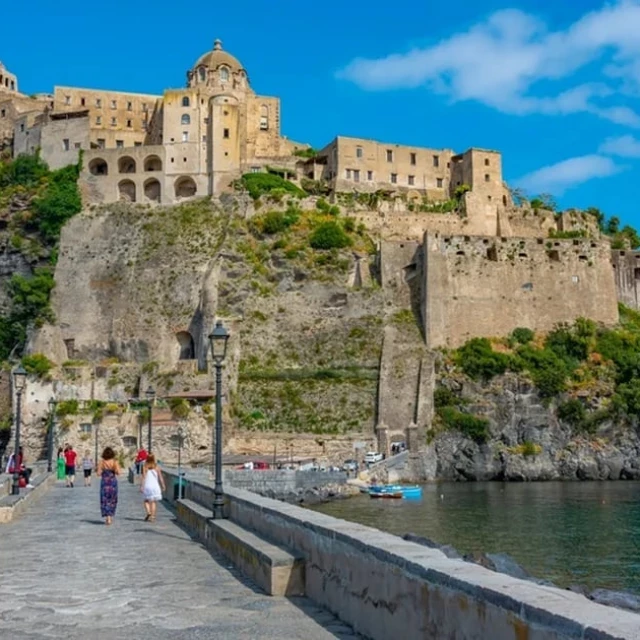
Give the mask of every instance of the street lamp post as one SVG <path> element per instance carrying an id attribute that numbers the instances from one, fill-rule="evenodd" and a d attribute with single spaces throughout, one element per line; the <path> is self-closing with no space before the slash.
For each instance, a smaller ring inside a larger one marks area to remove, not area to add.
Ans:
<path id="1" fill-rule="evenodd" d="M 14 469 L 12 487 L 12 495 L 19 495 L 19 461 L 20 439 L 21 415 L 21 398 L 26 384 L 27 372 L 20 364 L 17 369 L 13 372 L 14 387 L 16 392 L 16 426 L 15 439 L 14 460 L 13 465 Z"/>
<path id="2" fill-rule="evenodd" d="M 150 386 L 147 390 L 145 395 L 146 395 L 148 402 L 148 447 L 147 449 L 149 455 L 152 451 L 152 419 L 153 403 L 156 397 L 156 393 L 154 389 Z"/>
<path id="3" fill-rule="evenodd" d="M 222 386 L 222 366 L 226 355 L 229 333 L 219 319 L 209 337 L 212 358 L 216 371 L 215 377 L 216 387 L 215 441 L 215 477 L 213 511 L 213 519 L 219 519 L 223 518 L 224 499 L 222 481 L 222 406 L 221 402 Z"/>
<path id="4" fill-rule="evenodd" d="M 49 401 L 49 424 L 47 436 L 47 471 L 52 473 L 52 462 L 54 442 L 54 416 L 57 403 L 56 399 L 52 397 Z"/>
<path id="5" fill-rule="evenodd" d="M 94 428 L 95 426 L 94 443 L 94 468 L 97 469 L 98 463 L 98 450 L 99 428 L 99 424 L 95 422 Z"/>
<path id="6" fill-rule="evenodd" d="M 181 424 L 178 429 L 178 499 L 183 499 L 182 488 L 182 480 L 181 457 L 181 453 L 184 435 L 184 430 Z"/>

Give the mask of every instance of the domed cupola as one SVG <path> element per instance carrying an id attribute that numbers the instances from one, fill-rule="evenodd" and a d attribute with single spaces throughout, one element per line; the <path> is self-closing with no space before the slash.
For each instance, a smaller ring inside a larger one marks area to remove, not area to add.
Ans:
<path id="1" fill-rule="evenodd" d="M 188 86 L 192 88 L 205 86 L 223 90 L 245 89 L 249 87 L 248 76 L 240 61 L 229 53 L 223 50 L 221 39 L 216 39 L 212 50 L 202 55 L 188 73 Z"/>

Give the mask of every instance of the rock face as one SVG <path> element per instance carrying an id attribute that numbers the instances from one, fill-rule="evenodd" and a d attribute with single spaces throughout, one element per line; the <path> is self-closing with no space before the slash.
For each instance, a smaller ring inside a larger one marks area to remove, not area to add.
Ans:
<path id="1" fill-rule="evenodd" d="M 640 438 L 637 428 L 606 421 L 601 424 L 596 433 L 590 436 L 574 432 L 569 426 L 558 421 L 553 404 L 545 404 L 531 384 L 514 374 L 495 379 L 488 387 L 466 380 L 459 391 L 468 403 L 467 407 L 470 412 L 489 419 L 490 439 L 481 445 L 457 432 L 444 432 L 437 434 L 425 456 L 438 460 L 434 478 L 457 481 L 484 481 L 495 480 L 518 481 L 575 480 L 615 480 L 640 478 Z M 526 443 L 536 446 L 535 452 L 522 446 Z"/>

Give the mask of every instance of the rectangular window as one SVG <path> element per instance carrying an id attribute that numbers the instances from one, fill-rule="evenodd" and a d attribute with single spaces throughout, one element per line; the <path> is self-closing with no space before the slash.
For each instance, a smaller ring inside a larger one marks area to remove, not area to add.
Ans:
<path id="1" fill-rule="evenodd" d="M 206 143 L 207 139 L 207 137 L 208 136 L 204 135 L 202 137 L 202 142 L 205 143 Z"/>
<path id="2" fill-rule="evenodd" d="M 132 126 L 132 120 L 127 120 L 126 125 L 129 128 L 133 127 Z"/>
<path id="3" fill-rule="evenodd" d="M 71 97 L 69 96 L 65 96 L 65 105 L 70 105 L 71 103 Z"/>
<path id="4" fill-rule="evenodd" d="M 117 124 L 117 119 L 114 117 L 112 117 L 111 120 L 111 126 L 116 126 Z"/>
<path id="5" fill-rule="evenodd" d="M 433 157 L 433 166 L 436 168 L 440 167 L 439 166 L 439 156 L 435 155 Z"/>
<path id="6" fill-rule="evenodd" d="M 390 181 L 392 184 L 396 184 L 397 182 L 398 175 L 396 173 L 392 173 L 390 176 Z"/>
<path id="7" fill-rule="evenodd" d="M 131 111 L 132 109 L 133 111 L 133 103 L 129 101 L 127 103 L 127 110 Z"/>
<path id="8" fill-rule="evenodd" d="M 75 142 L 74 144 L 74 148 L 77 149 L 81 149 L 81 143 L 79 142 Z"/>
<path id="9" fill-rule="evenodd" d="M 268 116 L 261 116 L 260 121 L 260 130 L 268 130 L 269 126 L 268 125 Z"/>
<path id="10" fill-rule="evenodd" d="M 415 184 L 415 176 L 411 175 L 409 175 L 408 178 L 408 183 L 411 187 L 412 186 Z"/>
<path id="11" fill-rule="evenodd" d="M 346 169 L 346 179 L 349 180 L 351 179 L 351 169 Z"/>
<path id="12" fill-rule="evenodd" d="M 2 118 L 6 117 L 6 110 L 4 109 L 3 108 L 0 112 L 0 117 L 2 117 Z"/>
<path id="13" fill-rule="evenodd" d="M 134 147 L 138 147 L 142 146 L 142 142 L 137 141 L 135 142 L 134 143 Z"/>
<path id="14" fill-rule="evenodd" d="M 95 105 L 97 108 L 101 108 L 102 104 L 101 103 L 101 99 L 99 98 L 97 98 L 95 104 Z"/>
<path id="15" fill-rule="evenodd" d="M 85 106 L 86 102 L 85 98 L 83 96 L 80 100 L 80 102 L 81 106 Z"/>
<path id="16" fill-rule="evenodd" d="M 369 181 L 373 181 L 373 171 L 367 171 L 367 180 Z"/>
<path id="17" fill-rule="evenodd" d="M 210 118 L 206 117 L 204 119 L 204 124 L 209 124 L 209 119 Z"/>
<path id="18" fill-rule="evenodd" d="M 170 162 L 173 163 L 174 163 L 174 158 L 172 158 L 174 157 L 170 158 Z"/>
<path id="19" fill-rule="evenodd" d="M 117 104 L 116 100 L 111 100 L 111 109 L 115 109 L 117 108 Z"/>
<path id="20" fill-rule="evenodd" d="M 356 182 L 360 182 L 360 171 L 358 170 L 354 170 L 353 173 L 354 181 Z"/>
<path id="21" fill-rule="evenodd" d="M 490 182 L 490 176 L 489 174 L 485 174 L 485 182 Z"/>
<path id="22" fill-rule="evenodd" d="M 96 119 L 96 125 L 100 126 L 102 122 L 101 120 L 101 116 L 97 116 Z"/>
<path id="23" fill-rule="evenodd" d="M 24 123 L 21 123 L 20 126 L 20 131 L 23 132 L 25 131 L 25 127 Z"/>
<path id="24" fill-rule="evenodd" d="M 68 151 L 70 148 L 70 143 L 69 139 L 63 139 L 63 147 L 65 151 Z"/>
<path id="25" fill-rule="evenodd" d="M 356 149 L 356 157 L 358 158 L 362 158 L 363 156 L 363 148 L 359 146 Z"/>
<path id="26" fill-rule="evenodd" d="M 259 166 L 255 166 L 251 167 L 251 173 L 260 173 L 261 169 Z"/>
<path id="27" fill-rule="evenodd" d="M 417 160 L 416 157 L 416 153 L 410 153 L 410 164 L 412 165 L 416 165 Z"/>
<path id="28" fill-rule="evenodd" d="M 97 139 L 97 145 L 99 149 L 104 149 L 105 147 L 105 139 Z"/>
<path id="29" fill-rule="evenodd" d="M 116 148 L 123 148 L 124 146 L 124 141 L 122 140 L 116 140 Z"/>
<path id="30" fill-rule="evenodd" d="M 182 132 L 182 142 L 187 142 L 188 140 L 188 136 L 189 136 L 188 132 Z"/>
<path id="31" fill-rule="evenodd" d="M 487 158 L 485 158 L 484 163 L 485 166 L 489 166 L 490 164 L 490 160 Z"/>
<path id="32" fill-rule="evenodd" d="M 226 127 L 223 131 L 223 138 L 228 139 L 230 136 L 230 130 L 227 128 Z"/>
<path id="33" fill-rule="evenodd" d="M 387 149 L 386 152 L 386 156 L 387 162 L 393 162 L 393 150 Z"/>
<path id="34" fill-rule="evenodd" d="M 437 178 L 436 181 L 437 185 L 436 183 L 437 188 L 443 188 L 443 179 L 441 178 Z"/>

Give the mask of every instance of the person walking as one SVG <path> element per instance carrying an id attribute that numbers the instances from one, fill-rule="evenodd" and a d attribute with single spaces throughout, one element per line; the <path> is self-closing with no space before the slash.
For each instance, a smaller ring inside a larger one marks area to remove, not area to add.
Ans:
<path id="1" fill-rule="evenodd" d="M 165 489 L 164 480 L 160 468 L 156 462 L 154 454 L 149 454 L 144 466 L 140 489 L 144 497 L 144 506 L 146 514 L 144 520 L 154 522 L 156 518 L 157 502 L 162 500 L 162 493 Z"/>
<path id="2" fill-rule="evenodd" d="M 91 486 L 91 481 L 92 471 L 94 463 L 89 450 L 86 450 L 82 462 L 84 478 L 84 486 Z"/>
<path id="3" fill-rule="evenodd" d="M 102 453 L 102 457 L 98 465 L 96 472 L 101 479 L 100 490 L 100 497 L 101 515 L 105 520 L 105 525 L 111 525 L 116 511 L 118 499 L 118 484 L 117 477 L 120 473 L 120 467 L 115 457 L 115 453 L 111 447 L 106 447 Z"/>
<path id="4" fill-rule="evenodd" d="M 65 480 L 65 462 L 64 451 L 62 447 L 59 447 L 57 455 L 57 480 Z"/>
<path id="5" fill-rule="evenodd" d="M 75 470 L 76 464 L 77 454 L 71 445 L 67 445 L 64 455 L 65 459 L 66 486 L 73 488 L 75 480 Z"/>

